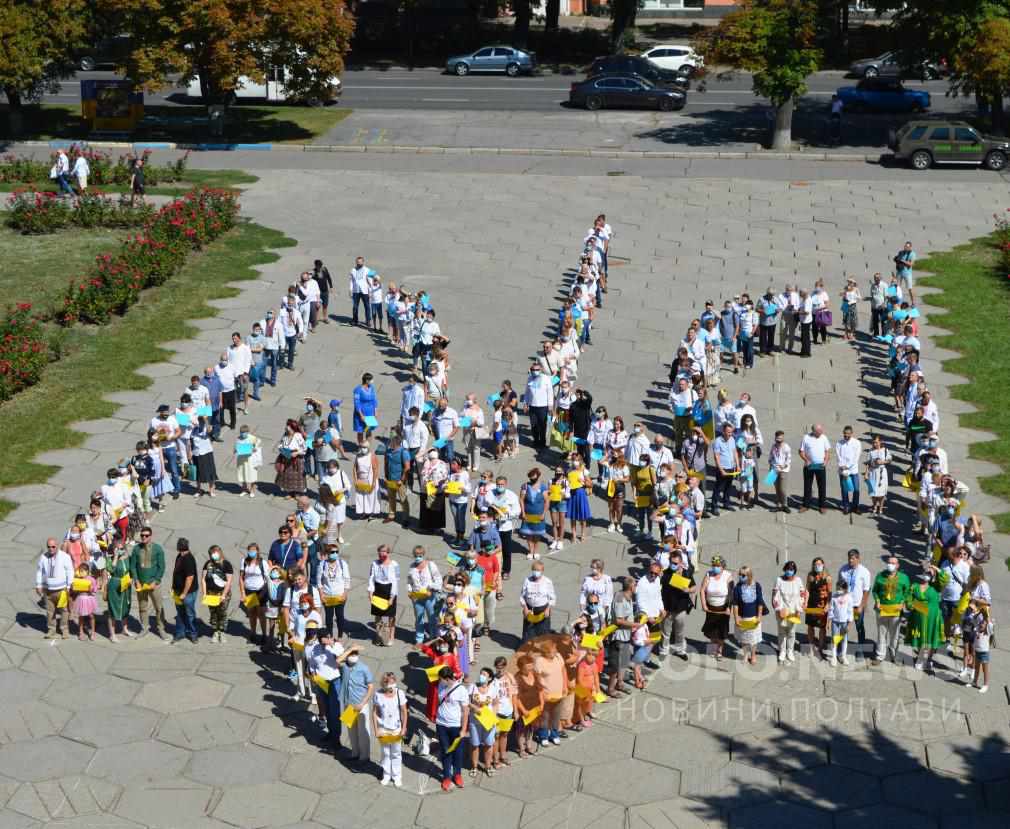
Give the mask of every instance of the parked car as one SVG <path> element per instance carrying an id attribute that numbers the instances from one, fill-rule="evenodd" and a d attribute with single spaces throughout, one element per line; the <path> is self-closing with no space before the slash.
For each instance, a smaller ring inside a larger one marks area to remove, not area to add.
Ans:
<path id="1" fill-rule="evenodd" d="M 855 61 L 850 66 L 848 74 L 863 78 L 886 77 L 913 77 L 925 80 L 943 78 L 950 72 L 945 60 L 934 61 L 910 59 L 901 51 L 889 51 L 879 56 Z"/>
<path id="2" fill-rule="evenodd" d="M 78 68 L 83 71 L 92 71 L 98 68 L 111 68 L 124 61 L 131 49 L 131 39 L 129 35 L 117 35 L 104 38 L 95 43 L 76 52 L 75 57 L 75 62 Z"/>
<path id="3" fill-rule="evenodd" d="M 704 67 L 704 58 L 688 45 L 668 44 L 654 47 L 645 52 L 641 56 L 651 61 L 661 68 L 676 71 L 680 74 L 691 76 Z"/>
<path id="4" fill-rule="evenodd" d="M 288 101 L 315 106 L 319 106 L 336 102 L 342 92 L 342 84 L 339 78 L 332 76 L 328 79 L 327 92 L 320 98 L 303 98 L 290 94 L 285 85 L 288 70 L 282 66 L 273 66 L 268 69 L 263 83 L 257 82 L 246 76 L 240 76 L 235 90 L 229 94 L 227 103 L 231 103 L 238 99 L 256 99 L 270 101 Z M 193 98 L 202 98 L 202 93 L 199 76 L 195 76 L 190 82 L 187 88 L 187 96 Z"/>
<path id="5" fill-rule="evenodd" d="M 657 86 L 642 77 L 631 74 L 607 74 L 592 77 L 584 81 L 571 83 L 569 103 L 574 106 L 583 106 L 591 111 L 605 108 L 654 108 L 663 111 L 681 110 L 686 104 L 686 93 L 681 90 Z"/>
<path id="6" fill-rule="evenodd" d="M 691 79 L 685 74 L 675 70 L 661 68 L 645 57 L 630 55 L 613 55 L 604 57 L 599 57 L 594 60 L 587 75 L 589 78 L 605 74 L 632 74 L 637 75 L 658 86 L 682 88 L 688 88 Z"/>
<path id="7" fill-rule="evenodd" d="M 536 54 L 507 46 L 496 45 L 482 48 L 473 53 L 451 57 L 447 60 L 446 67 L 447 72 L 461 76 L 474 72 L 503 72 L 510 77 L 532 73 L 536 67 Z"/>
<path id="8" fill-rule="evenodd" d="M 888 112 L 897 112 L 906 111 L 921 112 L 927 110 L 931 106 L 930 96 L 927 91 L 906 89 L 898 78 L 865 78 L 855 86 L 840 87 L 836 92 L 846 110 L 851 111 L 870 110 Z"/>
<path id="9" fill-rule="evenodd" d="M 929 169 L 934 163 L 982 165 L 991 170 L 1002 171 L 1006 169 L 1010 155 L 1010 140 L 982 135 L 972 125 L 959 121 L 910 121 L 890 134 L 888 144 L 896 159 L 908 161 L 913 168 L 919 170 Z"/>

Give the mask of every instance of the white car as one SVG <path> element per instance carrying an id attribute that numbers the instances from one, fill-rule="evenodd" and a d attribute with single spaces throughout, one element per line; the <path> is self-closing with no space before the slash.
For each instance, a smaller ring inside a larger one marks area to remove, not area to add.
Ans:
<path id="1" fill-rule="evenodd" d="M 690 76 L 704 67 L 704 60 L 702 56 L 695 52 L 693 48 L 687 45 L 667 44 L 656 46 L 643 53 L 642 57 L 647 58 L 661 68 L 679 71 Z"/>
<path id="2" fill-rule="evenodd" d="M 309 100 L 291 99 L 284 84 L 286 73 L 285 67 L 275 66 L 268 70 L 264 83 L 258 83 L 245 76 L 239 78 L 238 85 L 233 94 L 233 99 L 254 99 L 270 101 L 285 101 L 302 102 L 312 105 L 323 105 L 334 102 L 341 96 L 342 86 L 340 79 L 334 76 L 329 79 L 327 96 L 322 100 Z M 193 98 L 201 98 L 200 77 L 195 77 L 188 85 L 187 96 Z"/>

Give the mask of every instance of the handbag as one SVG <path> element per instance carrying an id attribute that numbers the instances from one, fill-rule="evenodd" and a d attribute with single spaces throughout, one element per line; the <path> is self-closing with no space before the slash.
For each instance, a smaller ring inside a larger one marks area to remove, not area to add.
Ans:
<path id="1" fill-rule="evenodd" d="M 816 324 L 824 327 L 831 326 L 833 322 L 832 311 L 825 309 L 821 309 L 816 312 L 814 319 Z"/>

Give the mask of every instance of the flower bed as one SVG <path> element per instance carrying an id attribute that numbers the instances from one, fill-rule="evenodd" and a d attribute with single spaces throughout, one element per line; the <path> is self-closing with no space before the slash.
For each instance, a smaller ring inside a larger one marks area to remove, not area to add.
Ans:
<path id="1" fill-rule="evenodd" d="M 50 233 L 73 226 L 87 228 L 126 228 L 142 226 L 152 218 L 155 209 L 148 205 L 131 206 L 129 196 L 121 196 L 117 201 L 99 191 L 91 191 L 70 203 L 58 197 L 56 193 L 18 189 L 8 198 L 7 205 L 10 215 L 8 221 L 9 226 L 23 233 L 33 235 Z"/>
<path id="2" fill-rule="evenodd" d="M 65 326 L 80 321 L 99 324 L 107 322 L 111 315 L 124 313 L 135 302 L 144 288 L 162 284 L 179 270 L 190 252 L 197 250 L 234 227 L 239 207 L 235 194 L 219 190 L 202 190 L 191 192 L 162 208 L 145 225 L 142 232 L 125 240 L 117 253 L 98 256 L 90 272 L 71 280 L 62 305 L 57 311 L 57 319 Z"/>
<path id="3" fill-rule="evenodd" d="M 998 252 L 1001 258 L 1001 269 L 1002 273 L 1006 274 L 1007 279 L 1010 280 L 1010 207 L 1006 211 L 1003 215 L 994 214 L 995 226 L 995 241 Z"/>
<path id="4" fill-rule="evenodd" d="M 151 186 L 183 180 L 188 162 L 188 152 L 176 161 L 167 165 L 152 165 L 149 160 L 152 151 L 146 150 L 138 156 L 123 153 L 114 159 L 110 152 L 90 149 L 85 146 L 73 145 L 66 151 L 72 164 L 78 152 L 84 156 L 90 167 L 89 184 L 100 186 L 129 184 L 131 176 L 131 164 L 136 157 L 144 159 L 144 169 L 145 185 Z M 0 157 L 0 182 L 16 184 L 50 185 L 49 172 L 58 154 L 52 153 L 47 161 L 29 157 L 6 154 Z"/>
<path id="5" fill-rule="evenodd" d="M 6 315 L 0 318 L 0 402 L 7 400 L 20 391 L 38 382 L 43 370 L 49 359 L 49 350 L 46 337 L 39 321 L 31 313 L 31 304 L 19 303 L 15 308 L 8 308 Z"/>

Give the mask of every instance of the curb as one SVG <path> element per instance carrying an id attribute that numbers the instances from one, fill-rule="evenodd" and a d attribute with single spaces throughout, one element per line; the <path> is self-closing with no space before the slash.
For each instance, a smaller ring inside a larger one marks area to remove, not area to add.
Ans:
<path id="1" fill-rule="evenodd" d="M 878 162 L 883 152 L 871 153 L 806 152 L 802 151 L 781 152 L 757 150 L 718 151 L 714 150 L 629 150 L 484 147 L 423 146 L 382 144 L 362 145 L 319 144 L 266 144 L 246 143 L 194 144 L 163 142 L 84 142 L 87 146 L 101 149 L 164 150 L 217 151 L 276 151 L 321 153 L 332 152 L 387 154 L 442 154 L 522 156 L 556 156 L 586 158 L 643 159 L 763 160 L 788 161 L 851 162 Z M 20 144 L 31 147 L 66 148 L 77 142 L 65 141 L 27 141 Z"/>

